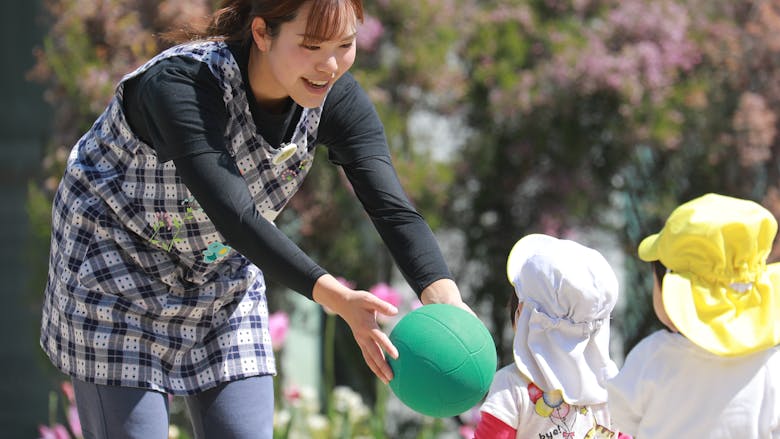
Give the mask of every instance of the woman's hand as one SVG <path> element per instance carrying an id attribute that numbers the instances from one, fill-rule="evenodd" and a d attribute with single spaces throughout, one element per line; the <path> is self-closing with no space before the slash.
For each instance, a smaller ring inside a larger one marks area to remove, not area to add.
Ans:
<path id="1" fill-rule="evenodd" d="M 423 304 L 426 305 L 435 303 L 446 304 L 457 306 L 475 315 L 472 309 L 463 301 L 457 285 L 450 279 L 439 279 L 431 284 L 423 290 L 420 297 Z"/>
<path id="2" fill-rule="evenodd" d="M 385 351 L 394 358 L 398 358 L 398 351 L 387 336 L 380 328 L 376 319 L 377 312 L 390 317 L 398 313 L 397 308 L 391 304 L 380 299 L 368 291 L 354 290 L 344 285 L 331 275 L 327 274 L 317 279 L 313 291 L 313 299 L 328 310 L 337 314 L 348 324 L 367 364 L 374 374 L 386 384 L 393 378 L 393 373 L 385 358 Z"/>

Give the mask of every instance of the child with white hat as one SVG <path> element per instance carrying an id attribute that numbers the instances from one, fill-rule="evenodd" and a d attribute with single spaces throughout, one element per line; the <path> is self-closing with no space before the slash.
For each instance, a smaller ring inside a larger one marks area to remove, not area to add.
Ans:
<path id="1" fill-rule="evenodd" d="M 780 264 L 766 264 L 777 230 L 777 222 L 770 212 L 754 202 L 715 194 L 708 194 L 681 205 L 673 211 L 660 232 L 643 239 L 638 250 L 640 259 L 654 263 L 653 307 L 659 318 L 669 329 L 657 331 L 643 340 L 630 352 L 620 373 L 607 384 L 611 411 L 615 425 L 639 438 L 780 438 L 780 312 Z"/>
<path id="2" fill-rule="evenodd" d="M 497 372 L 485 401 L 481 407 L 482 416 L 475 432 L 475 439 L 554 438 L 617 438 L 611 427 L 604 382 L 618 372 L 609 354 L 610 316 L 618 298 L 618 281 L 611 267 L 599 252 L 572 241 L 539 234 L 522 237 L 513 247 L 507 260 L 507 273 L 514 290 L 512 311 L 515 333 L 513 345 L 514 363 L 504 367 Z"/>

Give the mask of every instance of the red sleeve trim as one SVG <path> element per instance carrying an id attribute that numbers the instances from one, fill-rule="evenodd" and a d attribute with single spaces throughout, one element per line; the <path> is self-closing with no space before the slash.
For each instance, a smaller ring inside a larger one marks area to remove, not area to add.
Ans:
<path id="1" fill-rule="evenodd" d="M 474 439 L 515 439 L 517 432 L 517 430 L 508 425 L 499 419 L 488 413 L 483 411 L 481 414 L 481 418 L 475 431 Z"/>

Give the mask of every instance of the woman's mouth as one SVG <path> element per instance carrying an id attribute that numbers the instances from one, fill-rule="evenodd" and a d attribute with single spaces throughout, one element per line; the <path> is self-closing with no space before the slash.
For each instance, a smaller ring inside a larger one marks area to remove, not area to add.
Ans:
<path id="1" fill-rule="evenodd" d="M 330 81 L 328 80 L 319 81 L 311 80 L 307 78 L 303 78 L 305 82 L 308 85 L 313 88 L 317 89 L 321 89 L 326 88 Z"/>

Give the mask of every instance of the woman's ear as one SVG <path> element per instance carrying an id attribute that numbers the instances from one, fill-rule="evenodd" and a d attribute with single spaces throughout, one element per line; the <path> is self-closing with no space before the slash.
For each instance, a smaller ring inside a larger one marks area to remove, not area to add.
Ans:
<path id="1" fill-rule="evenodd" d="M 270 46 L 271 38 L 267 32 L 266 24 L 264 19 L 256 16 L 252 20 L 251 25 L 251 29 L 253 41 L 257 48 L 261 51 L 267 51 Z"/>

